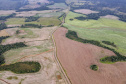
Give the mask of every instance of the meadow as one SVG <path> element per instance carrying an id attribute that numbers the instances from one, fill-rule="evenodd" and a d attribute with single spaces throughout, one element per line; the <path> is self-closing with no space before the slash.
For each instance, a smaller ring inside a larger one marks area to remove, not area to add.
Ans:
<path id="1" fill-rule="evenodd" d="M 126 29 L 126 23 L 118 20 L 107 19 L 105 18 L 101 18 L 97 20 L 91 20 L 93 19 L 85 20 L 81 21 L 83 20 L 78 20 L 74 18 L 76 17 L 80 17 L 81 16 L 85 17 L 86 16 L 82 14 L 78 14 L 73 12 L 69 12 L 67 16 L 65 21 L 67 21 L 65 22 L 71 25 L 77 26 L 77 27 L 92 28 L 111 28 L 109 27 L 113 28 L 122 29 Z M 72 21 L 69 19 L 74 19 Z"/>
<path id="2" fill-rule="evenodd" d="M 23 24 L 36 24 L 41 25 L 39 24 L 47 26 L 50 25 L 58 26 L 60 23 L 60 19 L 59 21 L 57 17 L 42 17 L 44 18 L 40 18 L 36 21 L 29 22 L 25 22 L 25 18 L 11 18 L 7 20 L 6 24 L 9 25 Z"/>
<path id="3" fill-rule="evenodd" d="M 114 42 L 117 47 L 118 48 L 115 48 L 117 51 L 125 55 L 126 55 L 126 51 L 125 53 L 126 49 L 126 32 L 125 34 L 126 30 L 122 30 L 111 28 L 103 28 L 95 29 L 81 28 L 72 26 L 68 24 L 64 24 L 64 26 L 68 28 L 70 30 L 76 31 L 78 33 L 79 37 L 83 38 L 84 39 L 96 40 L 101 42 L 102 41 L 107 41 Z"/>
<path id="4" fill-rule="evenodd" d="M 67 7 L 68 6 L 64 4 L 66 3 L 56 3 L 47 7 L 52 8 L 57 8 L 66 9 Z"/>

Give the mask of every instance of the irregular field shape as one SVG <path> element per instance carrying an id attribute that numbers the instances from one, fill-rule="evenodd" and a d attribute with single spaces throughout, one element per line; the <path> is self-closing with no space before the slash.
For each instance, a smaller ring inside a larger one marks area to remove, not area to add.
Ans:
<path id="1" fill-rule="evenodd" d="M 94 45 L 89 44 L 85 44 L 71 40 L 65 37 L 66 32 L 67 34 L 67 29 L 61 28 L 54 33 L 54 35 L 55 39 L 57 48 L 57 55 L 60 61 L 66 72 L 72 83 L 73 84 L 124 84 L 126 82 L 125 80 L 126 74 L 125 70 L 126 70 L 126 63 L 120 63 L 120 62 L 113 64 L 109 65 L 107 64 L 103 64 L 99 62 L 99 60 L 101 57 L 114 55 L 114 53 L 106 49 L 101 48 Z M 91 65 L 94 64 L 98 65 L 99 69 L 98 71 L 94 71 L 90 69 L 90 65 Z M 100 52 L 103 51 L 104 51 L 104 53 Z"/>

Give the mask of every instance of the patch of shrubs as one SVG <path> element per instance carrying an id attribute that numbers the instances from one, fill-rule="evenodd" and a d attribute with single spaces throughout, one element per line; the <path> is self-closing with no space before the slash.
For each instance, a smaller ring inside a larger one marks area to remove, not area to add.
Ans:
<path id="1" fill-rule="evenodd" d="M 4 23 L 0 23 L 0 30 L 7 29 L 7 25 Z"/>
<path id="2" fill-rule="evenodd" d="M 41 67 L 40 63 L 36 62 L 18 62 L 13 64 L 0 66 L 0 71 L 6 71 L 4 70 L 8 71 L 11 71 L 18 74 L 30 73 L 34 73 L 39 71 Z"/>
<path id="3" fill-rule="evenodd" d="M 76 32 L 74 31 L 68 30 L 68 34 L 67 32 L 66 37 L 70 38 L 70 39 L 84 43 L 88 43 L 101 47 L 109 50 L 115 53 L 117 55 L 115 56 L 107 57 L 100 59 L 100 61 L 105 63 L 105 62 L 109 61 L 114 62 L 122 61 L 126 61 L 126 57 L 120 54 L 119 52 L 115 51 L 115 49 L 113 49 L 101 44 L 99 41 L 91 40 L 83 39 L 78 37 Z"/>
<path id="4" fill-rule="evenodd" d="M 40 24 L 41 25 L 33 24 L 25 24 L 20 27 L 22 28 L 39 28 L 44 27 Z"/>
<path id="5" fill-rule="evenodd" d="M 17 13 L 13 13 L 7 16 L 0 16 L 0 20 L 6 20 L 6 19 L 14 17 L 16 14 Z"/>
<path id="6" fill-rule="evenodd" d="M 29 22 L 36 21 L 41 17 L 37 17 L 31 16 L 27 18 L 26 18 L 25 22 Z"/>
<path id="7" fill-rule="evenodd" d="M 113 46 L 114 47 L 115 47 L 117 46 L 113 43 L 115 42 L 103 41 L 102 42 L 102 43 Z"/>
<path id="8" fill-rule="evenodd" d="M 98 66 L 96 65 L 91 65 L 90 68 L 91 69 L 95 71 L 99 70 L 98 69 Z"/>

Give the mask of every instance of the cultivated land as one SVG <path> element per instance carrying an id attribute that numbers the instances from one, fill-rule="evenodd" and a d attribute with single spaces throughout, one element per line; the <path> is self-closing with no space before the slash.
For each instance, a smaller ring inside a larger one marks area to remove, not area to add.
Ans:
<path id="1" fill-rule="evenodd" d="M 88 19 L 90 20 L 86 21 L 88 20 L 81 21 L 83 20 L 78 20 L 73 18 L 81 16 L 85 16 L 83 14 L 79 14 L 71 12 L 69 12 L 65 20 L 65 22 L 71 25 L 73 25 L 78 27 L 91 28 L 104 28 L 102 27 L 109 28 L 116 28 L 121 29 L 126 29 L 125 27 L 126 25 L 126 23 L 118 20 L 114 20 L 110 19 L 101 18 L 97 20 Z M 74 19 L 72 21 L 69 19 Z"/>
<path id="2" fill-rule="evenodd" d="M 39 24 L 47 26 L 50 25 L 58 26 L 60 23 L 60 22 L 57 17 L 42 17 L 44 18 L 40 18 L 36 21 L 29 22 L 25 22 L 25 18 L 12 18 L 8 19 L 6 23 L 7 25 L 11 25 L 24 24 L 36 24 L 41 25 Z"/>
<path id="3" fill-rule="evenodd" d="M 80 17 L 78 16 L 83 16 L 83 15 L 71 12 L 70 11 L 66 18 L 66 23 L 63 25 L 66 27 L 70 30 L 76 31 L 78 33 L 79 37 L 80 37 L 84 39 L 96 40 L 101 42 L 102 41 L 107 41 L 114 42 L 117 46 L 116 48 L 112 47 L 113 48 L 117 51 L 124 55 L 126 55 L 126 45 L 125 47 L 126 43 L 126 27 L 125 29 L 126 23 L 118 20 L 114 20 L 110 19 L 101 18 L 97 20 L 87 20 L 89 21 L 85 20 L 83 21 L 75 19 L 72 21 L 68 20 L 71 18 Z M 111 47 L 111 46 L 106 45 L 106 46 Z"/>
<path id="4" fill-rule="evenodd" d="M 88 14 L 95 13 L 99 13 L 97 11 L 93 11 L 88 9 L 80 9 L 76 10 L 73 11 L 84 14 Z"/>
<path id="5" fill-rule="evenodd" d="M 56 9 L 57 8 L 66 9 L 67 7 L 65 3 L 56 3 L 53 5 L 48 6 L 49 8 L 53 8 Z"/>
<path id="6" fill-rule="evenodd" d="M 67 29 L 63 28 L 59 28 L 54 34 L 55 39 L 57 48 L 57 55 L 61 63 L 66 71 L 66 72 L 70 79 L 72 83 L 73 84 L 125 84 L 126 80 L 125 82 L 126 73 L 125 72 L 126 68 L 126 63 L 120 63 L 120 62 L 113 64 L 103 64 L 99 62 L 99 59 L 105 56 L 109 56 L 114 55 L 114 53 L 106 49 L 89 44 L 85 44 L 71 40 L 67 38 L 66 37 Z M 98 65 L 99 68 L 98 71 L 94 71 L 90 69 L 91 64 L 92 65 L 94 64 Z"/>
<path id="7" fill-rule="evenodd" d="M 33 61 L 38 62 L 41 64 L 41 68 L 39 72 L 35 73 L 27 74 L 15 74 L 9 71 L 1 71 L 0 74 L 1 75 L 0 78 L 1 79 L 8 82 L 8 83 L 15 84 L 19 84 L 21 81 L 21 84 L 42 84 L 40 83 L 47 84 L 65 84 L 64 77 L 62 74 L 62 73 L 58 67 L 58 66 L 55 61 L 54 56 L 54 48 L 53 43 L 51 39 L 52 32 L 58 28 L 56 27 L 45 27 L 41 29 L 35 28 L 14 28 L 6 29 L 6 30 L 11 37 L 3 41 L 5 42 L 1 43 L 4 45 L 6 44 L 10 44 L 18 42 L 25 42 L 26 46 L 27 44 L 28 46 L 24 48 L 14 49 L 8 51 L 3 54 L 5 58 L 5 64 L 9 64 L 17 62 Z M 11 77 L 17 77 L 17 79 L 8 79 Z M 16 34 L 16 31 L 19 30 L 19 34 Z"/>
<path id="8" fill-rule="evenodd" d="M 0 37 L 3 36 L 9 36 L 9 34 L 5 31 L 7 30 L 1 30 L 0 33 Z"/>

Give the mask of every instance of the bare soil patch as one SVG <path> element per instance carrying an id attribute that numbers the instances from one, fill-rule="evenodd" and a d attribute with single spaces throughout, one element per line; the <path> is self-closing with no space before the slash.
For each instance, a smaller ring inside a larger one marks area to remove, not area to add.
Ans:
<path id="1" fill-rule="evenodd" d="M 4 10 L 0 10 L 0 15 L 8 15 L 14 13 L 16 12 L 13 10 L 6 10 L 8 11 Z"/>
<path id="2" fill-rule="evenodd" d="M 9 36 L 9 34 L 5 31 L 7 30 L 0 30 L 0 37 L 3 36 Z"/>
<path id="3" fill-rule="evenodd" d="M 104 16 L 101 16 L 101 18 L 105 18 L 109 19 L 118 20 L 119 18 L 113 15 L 108 15 Z"/>
<path id="4" fill-rule="evenodd" d="M 98 11 L 94 11 L 87 9 L 80 9 L 76 10 L 73 11 L 84 14 L 89 14 L 94 13 L 98 13 Z"/>
<path id="5" fill-rule="evenodd" d="M 54 34 L 55 39 L 57 47 L 57 55 L 62 65 L 66 71 L 66 72 L 72 83 L 73 84 L 125 84 L 126 82 L 125 80 L 126 76 L 126 63 L 120 63 L 120 62 L 113 64 L 103 64 L 99 62 L 99 60 L 101 57 L 115 55 L 114 53 L 106 49 L 90 44 L 86 44 L 74 41 L 67 38 L 66 38 L 65 34 L 66 34 L 68 30 L 64 28 L 59 28 Z M 90 65 L 92 65 L 94 64 L 98 65 L 99 69 L 98 71 L 94 71 L 90 69 Z"/>

